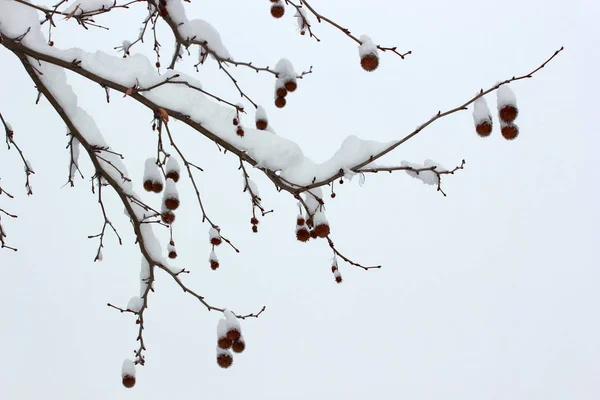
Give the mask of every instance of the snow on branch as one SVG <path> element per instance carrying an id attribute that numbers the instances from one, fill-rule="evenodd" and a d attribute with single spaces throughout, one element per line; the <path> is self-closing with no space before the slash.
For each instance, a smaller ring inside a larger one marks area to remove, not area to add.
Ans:
<path id="1" fill-rule="evenodd" d="M 386 166 L 375 163 L 438 120 L 473 106 L 473 119 L 478 135 L 488 136 L 492 129 L 492 117 L 484 96 L 496 91 L 503 137 L 513 140 L 519 131 L 513 123 L 518 114 L 515 94 L 507 85 L 531 77 L 561 52 L 561 48 L 531 72 L 504 80 L 444 111 L 439 111 L 412 131 L 391 142 L 381 142 L 349 136 L 326 162 L 316 163 L 306 156 L 298 144 L 281 134 L 274 134 L 264 109 L 254 102 L 229 69 L 234 66 L 273 75 L 275 106 L 282 108 L 298 87 L 298 80 L 312 73 L 312 68 L 298 74 L 289 60 L 281 58 L 274 68 L 255 66 L 252 62 L 234 60 L 214 27 L 204 20 L 188 18 L 181 0 L 136 0 L 117 4 L 116 0 L 80 0 L 68 5 L 62 0 L 51 8 L 33 5 L 25 0 L 0 0 L 0 44 L 19 59 L 41 96 L 47 99 L 68 128 L 70 158 L 68 183 L 72 185 L 79 168 L 79 153 L 83 150 L 93 164 L 92 191 L 96 190 L 104 222 L 100 233 L 88 237 L 100 240 L 94 261 L 101 261 L 105 232 L 111 229 L 120 244 L 122 239 L 113 225 L 103 202 L 103 189 L 110 188 L 117 194 L 131 223 L 141 255 L 140 288 L 124 308 L 108 303 L 111 308 L 135 316 L 138 329 L 135 359 L 124 361 L 122 373 L 123 383 L 127 388 L 135 385 L 135 365 L 144 365 L 146 346 L 144 340 L 145 314 L 158 270 L 163 271 L 187 294 L 194 298 L 209 311 L 224 312 L 225 319 L 218 331 L 217 363 L 225 369 L 232 365 L 231 351 L 242 352 L 245 345 L 238 319 L 259 317 L 264 310 L 244 315 L 231 313 L 225 308 L 214 306 L 182 280 L 189 271 L 175 264 L 179 261 L 174 240 L 174 222 L 180 209 L 179 185 L 191 184 L 208 231 L 208 242 L 212 246 L 208 259 L 211 270 L 216 271 L 220 266 L 216 251 L 225 243 L 239 253 L 238 249 L 206 210 L 196 176 L 202 169 L 177 141 L 172 121 L 179 120 L 215 144 L 220 151 L 236 155 L 242 177 L 240 190 L 248 194 L 252 210 L 250 221 L 253 231 L 258 232 L 258 210 L 262 218 L 273 211 L 264 209 L 258 188 L 251 175 L 263 173 L 278 191 L 287 192 L 298 203 L 299 213 L 295 220 L 295 236 L 301 242 L 324 239 L 333 253 L 331 269 L 337 283 L 343 282 L 338 259 L 364 270 L 382 268 L 356 262 L 335 246 L 333 238 L 337 228 L 328 221 L 323 187 L 330 186 L 334 198 L 333 184 L 358 175 L 362 185 L 366 173 L 403 171 L 442 192 L 442 178 L 465 168 L 465 160 L 450 170 L 431 160 L 418 164 L 402 161 Z M 90 115 L 79 106 L 76 95 L 65 79 L 67 70 L 99 85 L 109 103 L 111 90 L 146 107 L 156 141 L 156 154 L 148 157 L 142 179 L 130 176 L 125 167 L 124 157 L 107 143 Z M 60 49 L 51 39 L 51 31 L 61 15 L 65 21 L 74 20 L 86 30 L 89 26 L 100 27 L 93 18 L 116 9 L 125 9 L 137 2 L 147 4 L 137 39 L 115 47 L 123 54 L 111 55 L 99 51 L 91 53 L 78 48 Z M 305 0 L 280 0 L 271 2 L 271 14 L 277 18 L 284 16 L 286 4 L 292 6 L 300 33 L 316 38 L 310 19 L 329 24 L 356 42 L 362 67 L 369 72 L 378 69 L 380 52 L 391 52 L 403 58 L 412 52 L 400 53 L 397 48 L 378 45 L 366 35 L 356 37 L 347 29 L 319 13 Z M 229 100 L 209 91 L 194 77 L 174 71 L 177 62 L 192 46 L 198 50 L 199 58 L 196 68 L 212 58 L 233 84 L 241 97 L 257 109 L 252 124 L 243 124 L 244 104 Z M 174 52 L 168 69 L 161 73 L 160 50 L 156 27 L 159 20 L 167 23 L 173 42 Z M 32 194 L 29 178 L 33 169 L 15 142 L 12 128 L 0 113 L 8 147 L 16 149 L 24 163 L 27 193 Z M 152 31 L 156 63 L 141 54 L 132 54 L 132 46 L 143 41 L 148 31 Z M 144 202 L 132 188 L 138 183 L 149 193 L 162 193 L 160 206 L 154 207 Z M 3 248 L 16 249 L 6 245 L 1 216 L 17 218 L 0 207 L 0 243 Z M 168 229 L 169 241 L 161 245 L 153 229 Z M 41 30 L 47 21 L 49 28 L 47 38 Z M 14 197 L 0 187 L 2 198 Z M 186 170 L 189 182 L 180 175 Z M 39 12 L 45 16 L 40 25 Z"/>

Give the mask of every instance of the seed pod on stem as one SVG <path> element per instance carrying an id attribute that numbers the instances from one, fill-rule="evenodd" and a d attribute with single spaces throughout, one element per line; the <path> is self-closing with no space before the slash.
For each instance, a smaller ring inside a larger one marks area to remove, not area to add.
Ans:
<path id="1" fill-rule="evenodd" d="M 259 130 L 266 130 L 268 125 L 268 120 L 265 109 L 261 106 L 259 105 L 256 110 L 255 116 L 256 128 Z"/>
<path id="2" fill-rule="evenodd" d="M 178 208 L 180 203 L 175 181 L 170 178 L 166 180 L 166 185 L 165 190 L 163 196 L 163 203 L 166 208 L 170 210 L 174 210 Z"/>
<path id="3" fill-rule="evenodd" d="M 277 1 L 275 2 L 271 2 L 273 3 L 271 7 L 271 15 L 275 18 L 279 19 L 280 18 L 284 15 L 285 11 L 285 9 L 284 5 L 282 1 Z"/>
<path id="4" fill-rule="evenodd" d="M 215 227 L 211 227 L 209 230 L 209 240 L 212 245 L 217 246 L 221 244 L 222 240 L 219 232 Z"/>
<path id="5" fill-rule="evenodd" d="M 317 236 L 323 238 L 327 237 L 330 233 L 330 228 L 327 220 L 324 213 L 318 210 L 313 217 L 313 222 L 315 227 L 314 230 Z"/>
<path id="6" fill-rule="evenodd" d="M 178 181 L 180 177 L 180 168 L 179 164 L 176 159 L 172 156 L 169 156 L 169 157 L 166 164 L 166 177 L 167 179 L 171 179 L 175 182 L 179 182 Z"/>
<path id="7" fill-rule="evenodd" d="M 131 388 L 135 385 L 136 381 L 135 374 L 136 376 L 135 366 L 133 361 L 129 359 L 126 359 L 123 361 L 121 374 L 122 378 L 122 384 L 127 388 Z"/>
<path id="8" fill-rule="evenodd" d="M 221 347 L 217 346 L 217 362 L 220 367 L 225 369 L 230 367 L 231 366 L 233 362 L 233 358 L 231 353 L 229 350 L 220 348 Z"/>
<path id="9" fill-rule="evenodd" d="M 365 35 L 361 35 L 360 39 L 361 43 L 359 47 L 359 53 L 361 65 L 364 70 L 369 72 L 373 71 L 378 68 L 379 62 L 377 47 L 369 36 Z"/>
<path id="10" fill-rule="evenodd" d="M 155 158 L 148 158 L 145 162 L 143 184 L 145 191 L 152 191 L 156 193 L 160 193 L 163 188 L 162 179 L 162 175 L 158 166 Z"/>
<path id="11" fill-rule="evenodd" d="M 225 319 L 221 319 L 218 321 L 217 332 L 217 344 L 219 348 L 224 349 L 228 349 L 230 348 L 232 344 L 232 340 L 227 337 L 227 324 Z"/>
<path id="12" fill-rule="evenodd" d="M 518 114 L 517 102 L 516 97 L 514 93 L 507 83 L 504 85 L 500 86 L 496 92 L 497 94 L 497 104 L 500 120 L 506 123 L 511 123 L 517 118 Z"/>
<path id="13" fill-rule="evenodd" d="M 220 265 L 216 254 L 214 251 L 211 251 L 209 258 L 209 260 L 210 266 L 213 271 L 219 268 Z"/>
<path id="14" fill-rule="evenodd" d="M 240 338 L 241 334 L 241 325 L 239 321 L 235 315 L 229 310 L 225 309 L 223 313 L 225 317 L 227 333 L 227 337 L 231 340 L 236 340 Z"/>
<path id="15" fill-rule="evenodd" d="M 475 100 L 473 107 L 473 117 L 477 134 L 482 137 L 486 137 L 491 134 L 493 125 L 491 113 L 484 97 L 480 97 L 479 99 Z"/>

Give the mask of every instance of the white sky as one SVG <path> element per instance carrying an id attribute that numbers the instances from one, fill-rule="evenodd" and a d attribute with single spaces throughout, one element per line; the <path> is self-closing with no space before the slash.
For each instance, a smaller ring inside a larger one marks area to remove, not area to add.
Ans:
<path id="1" fill-rule="evenodd" d="M 209 270 L 207 232 L 189 185 L 179 185 L 182 203 L 175 229 L 179 265 L 193 271 L 185 281 L 213 303 L 243 313 L 268 309 L 259 319 L 242 323 L 248 349 L 225 371 L 215 364 L 217 312 L 210 313 L 179 290 L 167 275 L 159 273 L 146 315 L 147 366 L 138 369 L 138 384 L 130 391 L 120 385 L 120 364 L 137 347 L 135 318 L 105 307 L 107 302 L 123 305 L 139 290 L 139 255 L 130 226 L 115 195 L 107 195 L 110 216 L 126 243 L 122 247 L 108 234 L 103 263 L 92 263 L 98 242 L 86 238 L 100 231 L 103 217 L 90 187 L 90 162 L 82 162 L 86 180 L 65 188 L 68 170 L 66 128 L 44 99 L 35 107 L 36 92 L 15 55 L 0 48 L 0 110 L 13 126 L 17 140 L 35 170 L 32 198 L 25 195 L 21 163 L 16 152 L 0 149 L 1 185 L 17 196 L 12 202 L 0 196 L 0 206 L 19 215 L 18 220 L 1 219 L 17 252 L 0 251 L 0 399 L 152 399 L 201 397 L 215 399 L 440 399 L 596 399 L 600 397 L 600 344 L 598 247 L 600 231 L 597 112 L 597 49 L 599 6 L 595 0 L 407 2 L 313 1 L 312 6 L 357 34 L 368 33 L 375 42 L 415 52 L 405 60 L 383 54 L 379 71 L 369 74 L 360 69 L 355 43 L 327 25 L 315 26 L 321 44 L 298 34 L 290 14 L 278 21 L 269 16 L 269 1 L 186 2 L 187 15 L 208 20 L 218 29 L 227 48 L 238 59 L 269 66 L 285 55 L 301 70 L 314 65 L 314 73 L 303 80 L 282 111 L 272 107 L 273 77 L 238 69 L 233 70 L 247 92 L 267 109 L 271 125 L 283 136 L 296 141 L 315 162 L 327 159 L 348 135 L 383 141 L 400 138 L 439 110 L 457 106 L 481 88 L 534 69 L 563 44 L 566 50 L 531 80 L 512 85 L 520 105 L 520 137 L 507 143 L 496 129 L 490 138 L 480 139 L 474 132 L 470 111 L 441 120 L 391 154 L 384 162 L 435 160 L 450 168 L 466 158 L 466 169 L 443 180 L 447 198 L 403 173 L 370 175 L 361 189 L 356 180 L 335 188 L 338 196 L 326 204 L 334 241 L 341 251 L 359 262 L 384 265 L 382 270 L 366 272 L 340 262 L 344 283 L 336 286 L 330 270 L 330 250 L 323 240 L 302 244 L 294 240 L 295 200 L 277 191 L 258 171 L 251 171 L 266 206 L 276 211 L 261 220 L 258 236 L 250 231 L 250 203 L 243 189 L 237 158 L 219 153 L 214 145 L 180 123 L 171 126 L 193 161 L 207 170 L 197 176 L 208 212 L 243 251 L 238 255 L 223 246 L 218 252 L 222 267 L 216 272 Z M 123 153 L 131 176 L 141 176 L 145 158 L 155 153 L 155 138 L 150 128 L 151 112 L 115 93 L 107 106 L 102 88 L 69 74 L 70 82 L 114 149 Z M 73 21 L 62 21 L 54 32 L 56 46 L 110 51 L 123 40 L 135 38 L 144 8 L 143 4 L 96 18 L 112 31 L 83 30 Z M 207 89 L 236 100 L 236 91 L 210 61 L 197 75 Z M 161 27 L 164 65 L 172 49 L 168 31 Z M 190 59 L 178 67 L 192 74 Z M 152 57 L 151 46 L 136 49 Z"/>

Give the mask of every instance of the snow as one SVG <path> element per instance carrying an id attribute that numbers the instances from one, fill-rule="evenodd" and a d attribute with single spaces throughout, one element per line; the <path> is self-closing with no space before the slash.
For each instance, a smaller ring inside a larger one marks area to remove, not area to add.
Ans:
<path id="1" fill-rule="evenodd" d="M 324 213 L 320 211 L 317 211 L 313 216 L 313 224 L 315 227 L 321 225 L 328 225 L 328 222 L 326 218 Z"/>
<path id="2" fill-rule="evenodd" d="M 323 199 L 322 189 L 320 188 L 314 188 L 302 194 L 305 203 L 307 207 L 310 214 L 312 215 L 319 209 L 321 205 L 317 199 Z"/>
<path id="3" fill-rule="evenodd" d="M 274 71 L 278 73 L 278 78 L 284 80 L 284 81 L 290 79 L 295 79 L 297 75 L 292 64 L 287 58 L 283 58 L 279 60 L 274 69 Z"/>
<path id="4" fill-rule="evenodd" d="M 473 118 L 476 125 L 482 122 L 486 121 L 491 122 L 491 114 L 487 102 L 483 96 L 474 101 L 473 108 Z"/>
<path id="5" fill-rule="evenodd" d="M 259 105 L 256 110 L 255 115 L 255 119 L 256 121 L 261 120 L 268 122 L 268 118 L 265 109 L 261 106 Z"/>
<path id="6" fill-rule="evenodd" d="M 295 18 L 296 16 L 296 21 L 299 28 L 303 31 L 304 31 L 306 27 L 306 22 L 304 21 L 308 21 L 308 19 L 306 11 L 302 8 L 298 8 L 294 16 Z"/>
<path id="7" fill-rule="evenodd" d="M 369 36 L 362 34 L 359 39 L 361 43 L 359 47 L 359 56 L 361 57 L 371 54 L 377 55 L 377 47 Z"/>
<path id="8" fill-rule="evenodd" d="M 164 84 L 152 90 L 138 93 L 162 108 L 180 112 L 241 151 L 246 153 L 258 162 L 258 167 L 280 172 L 281 177 L 300 186 L 310 184 L 314 179 L 319 180 L 328 178 L 343 168 L 352 168 L 389 147 L 392 143 L 381 143 L 350 136 L 343 142 L 339 150 L 327 161 L 318 164 L 306 157 L 298 144 L 279 135 L 267 135 L 262 131 L 245 127 L 245 137 L 239 137 L 231 127 L 231 107 L 219 104 L 198 91 L 183 85 Z M 132 87 L 138 84 L 142 88 L 157 84 L 176 74 L 180 75 L 175 81 L 187 82 L 195 86 L 201 86 L 199 81 L 178 71 L 168 70 L 160 75 L 152 62 L 140 53 L 124 58 L 100 52 L 90 53 L 77 48 L 64 50 L 48 46 L 39 25 L 38 16 L 34 10 L 10 0 L 0 0 L 0 6 L 4 12 L 0 16 L 0 28 L 8 35 L 17 36 L 32 28 L 23 40 L 23 44 L 36 51 L 70 62 L 76 59 L 81 61 L 81 67 L 101 78 L 109 80 L 125 87 Z M 42 62 L 39 68 L 45 73 L 41 78 L 58 97 L 61 104 L 90 143 L 103 146 L 107 145 L 92 118 L 77 106 L 77 98 L 68 84 L 63 69 Z M 203 30 L 203 37 L 210 38 L 212 28 L 206 24 L 195 22 L 188 25 L 181 0 L 170 0 L 167 4 L 172 18 L 182 24 L 179 29 L 196 34 L 196 30 Z M 297 76 L 289 59 L 282 59 L 277 64 L 276 71 L 281 74 L 280 78 Z M 128 182 L 122 182 L 120 174 L 108 165 L 102 165 L 125 188 Z M 103 153 L 110 161 L 124 171 L 124 167 L 118 157 Z M 373 43 L 364 36 L 361 51 L 373 50 Z"/>
<path id="9" fill-rule="evenodd" d="M 206 42 L 206 47 L 215 52 L 219 58 L 230 59 L 232 58 L 229 52 L 223 44 L 219 33 L 211 24 L 201 19 L 188 20 L 185 11 L 183 4 L 181 0 L 169 0 L 167 3 L 167 10 L 170 16 L 177 25 L 179 33 L 184 39 L 193 40 L 197 42 Z"/>
<path id="10" fill-rule="evenodd" d="M 142 309 L 143 305 L 143 300 L 140 296 L 135 296 L 130 299 L 127 306 L 127 309 L 133 311 L 137 313 Z"/>
<path id="11" fill-rule="evenodd" d="M 217 327 L 217 334 L 218 338 L 225 337 L 227 336 L 228 326 L 228 325 L 225 319 L 219 319 Z"/>
<path id="12" fill-rule="evenodd" d="M 148 158 L 145 162 L 144 175 L 143 180 L 145 181 L 149 180 L 155 182 L 153 181 L 158 181 L 162 182 L 162 176 L 159 168 L 156 162 L 156 158 Z"/>
<path id="13" fill-rule="evenodd" d="M 70 13 L 74 11 L 78 5 L 79 6 L 78 10 L 73 15 L 79 15 L 85 12 L 106 9 L 110 8 L 114 4 L 114 0 L 78 0 L 72 4 L 66 9 L 63 11 L 66 13 Z"/>
<path id="14" fill-rule="evenodd" d="M 166 169 L 167 173 L 170 171 L 174 171 L 180 174 L 180 166 L 178 162 L 175 157 L 171 156 L 169 156 L 169 157 L 166 164 Z"/>
<path id="15" fill-rule="evenodd" d="M 74 180 L 77 170 L 77 168 L 79 164 L 80 144 L 78 140 L 74 137 L 73 138 L 71 144 L 71 150 L 72 160 L 73 162 L 70 167 L 70 173 L 69 178 L 70 180 Z"/>
<path id="16" fill-rule="evenodd" d="M 215 227 L 210 227 L 209 230 L 209 239 L 211 240 L 215 238 L 219 238 L 220 240 L 220 234 L 217 229 L 213 228 Z"/>
<path id="17" fill-rule="evenodd" d="M 146 259 L 142 257 L 140 276 L 140 297 L 144 296 L 146 292 L 146 289 L 148 285 L 147 281 L 150 277 L 150 267 Z"/>
<path id="18" fill-rule="evenodd" d="M 223 313 L 225 317 L 227 329 L 228 331 L 232 329 L 234 329 L 241 333 L 241 326 L 239 321 L 235 315 L 230 310 L 226 309 L 224 309 Z"/>
<path id="19" fill-rule="evenodd" d="M 516 107 L 517 103 L 516 96 L 508 84 L 503 84 L 505 85 L 500 86 L 496 92 L 497 94 L 497 106 L 499 110 L 505 106 L 510 105 Z"/>
<path id="20" fill-rule="evenodd" d="M 133 361 L 129 359 L 125 359 L 123 362 L 121 371 L 122 377 L 128 376 L 135 377 L 136 374 L 135 365 Z"/>
<path id="21" fill-rule="evenodd" d="M 144 243 L 144 247 L 154 262 L 161 262 L 163 259 L 162 251 L 162 247 L 159 241 L 154 234 L 152 224 L 146 223 L 142 223 L 140 226 L 141 235 Z"/>
<path id="22" fill-rule="evenodd" d="M 413 171 L 407 170 L 407 174 L 417 179 L 421 180 L 424 184 L 433 185 L 437 185 L 439 182 L 438 175 L 431 171 L 422 171 L 417 174 L 417 173 Z M 438 172 L 446 171 L 441 164 L 435 162 L 430 159 L 425 160 L 423 165 L 407 162 L 409 161 L 402 161 L 401 164 L 403 166 L 411 167 L 415 169 L 429 168 L 435 166 Z"/>
<path id="23" fill-rule="evenodd" d="M 212 250 L 209 256 L 209 262 L 213 261 L 218 262 L 218 259 L 216 253 L 213 251 Z"/>
<path id="24" fill-rule="evenodd" d="M 166 182 L 164 190 L 163 199 L 179 199 L 178 192 L 177 190 L 175 181 L 169 178 Z"/>
<path id="25" fill-rule="evenodd" d="M 244 180 L 245 190 L 246 188 L 250 190 L 254 196 L 260 197 L 258 188 L 255 182 L 250 179 L 250 178 L 245 178 Z M 247 186 L 246 183 L 246 179 L 247 179 Z"/>

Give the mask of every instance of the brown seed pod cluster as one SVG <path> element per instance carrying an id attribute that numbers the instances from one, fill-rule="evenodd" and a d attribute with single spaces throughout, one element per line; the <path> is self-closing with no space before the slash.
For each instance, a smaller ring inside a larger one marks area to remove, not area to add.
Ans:
<path id="1" fill-rule="evenodd" d="M 337 263 L 337 260 L 334 259 L 333 266 L 332 264 L 331 270 L 334 276 L 335 281 L 339 284 L 340 283 L 342 282 L 342 277 L 340 272 L 339 271 Z"/>
<path id="2" fill-rule="evenodd" d="M 217 326 L 217 364 L 222 368 L 229 368 L 233 362 L 233 356 L 230 350 L 236 353 L 241 353 L 246 349 L 246 344 L 241 332 L 241 326 L 236 316 L 230 311 L 226 309 L 223 312 L 225 318 L 220 319 Z"/>
<path id="3" fill-rule="evenodd" d="M 296 237 L 298 241 L 305 242 L 309 241 L 310 237 L 309 227 L 308 227 L 304 218 L 302 215 L 298 215 L 297 219 L 296 230 Z"/>
<path id="4" fill-rule="evenodd" d="M 171 240 L 167 248 L 168 257 L 171 259 L 173 259 L 177 258 L 177 254 L 174 241 L 172 240 Z"/>
<path id="5" fill-rule="evenodd" d="M 157 162 L 155 158 L 148 158 L 145 163 L 143 185 L 144 189 L 148 192 L 160 193 L 163 189 L 163 185 L 162 174 L 158 166 Z"/>
<path id="6" fill-rule="evenodd" d="M 519 130 L 518 126 L 514 122 L 518 116 L 519 112 L 517 105 L 516 96 L 508 84 L 506 84 L 499 87 L 497 91 L 497 98 L 498 114 L 501 124 L 501 133 L 504 138 L 508 140 L 513 140 L 518 136 Z"/>

